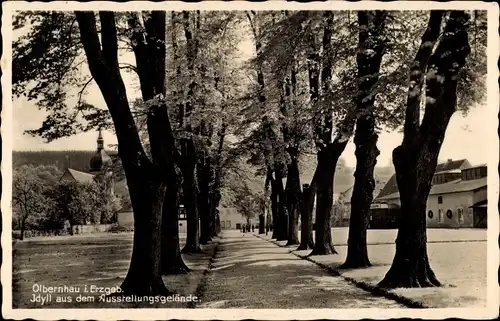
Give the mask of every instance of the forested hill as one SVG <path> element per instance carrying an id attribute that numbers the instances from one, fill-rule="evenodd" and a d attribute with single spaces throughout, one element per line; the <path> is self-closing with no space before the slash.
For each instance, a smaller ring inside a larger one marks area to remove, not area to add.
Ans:
<path id="1" fill-rule="evenodd" d="M 84 151 L 70 150 L 68 151 L 13 151 L 13 156 L 12 160 L 13 164 L 13 169 L 23 165 L 54 165 L 62 171 L 67 167 L 86 172 L 91 168 L 89 163 L 91 158 L 96 152 L 95 150 Z M 115 153 L 115 152 L 106 151 L 111 155 Z"/>

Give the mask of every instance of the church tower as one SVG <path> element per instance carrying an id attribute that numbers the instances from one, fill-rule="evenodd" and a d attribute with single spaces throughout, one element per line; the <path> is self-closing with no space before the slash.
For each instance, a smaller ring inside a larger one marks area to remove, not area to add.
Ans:
<path id="1" fill-rule="evenodd" d="M 99 132 L 97 140 L 97 150 L 95 155 L 91 158 L 90 163 L 90 172 L 96 174 L 100 173 L 107 168 L 108 168 L 112 165 L 112 161 L 109 155 L 105 152 L 104 147 L 104 142 L 101 129 L 99 129 Z"/>
<path id="2" fill-rule="evenodd" d="M 104 149 L 104 142 L 101 129 L 99 129 L 97 141 L 97 150 L 95 155 L 91 158 L 90 163 L 90 173 L 95 174 L 95 180 L 102 182 L 105 182 L 107 190 L 112 194 L 114 194 L 114 187 L 112 167 L 112 160 L 110 156 L 106 152 Z"/>

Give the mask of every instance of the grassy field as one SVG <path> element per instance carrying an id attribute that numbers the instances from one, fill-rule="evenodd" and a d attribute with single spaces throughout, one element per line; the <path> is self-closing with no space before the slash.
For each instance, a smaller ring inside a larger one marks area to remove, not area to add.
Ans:
<path id="1" fill-rule="evenodd" d="M 132 250 L 132 232 L 121 234 L 98 234 L 30 239 L 20 242 L 16 242 L 13 246 L 13 308 L 122 308 L 143 307 L 186 308 L 186 303 L 172 302 L 164 304 L 160 303 L 117 303 L 99 302 L 100 292 L 88 293 L 83 293 L 86 285 L 90 292 L 90 286 L 105 287 L 116 287 L 120 285 L 127 273 Z M 186 275 L 177 275 L 163 277 L 168 289 L 185 296 L 196 294 L 196 289 L 207 265 L 211 246 L 204 247 L 208 254 L 188 255 L 183 256 L 189 267 L 193 269 L 193 273 Z M 63 286 L 78 288 L 83 292 L 75 293 L 52 294 L 52 302 L 30 302 L 35 294 L 34 289 L 35 284 L 54 287 Z M 94 302 L 75 302 L 79 294 L 85 296 L 89 295 L 94 297 Z M 184 246 L 184 238 L 181 234 L 181 246 Z M 57 298 L 66 300 L 66 302 L 56 302 Z M 71 302 L 68 302 L 67 296 L 71 297 Z"/>
<path id="2" fill-rule="evenodd" d="M 487 253 L 486 230 L 480 229 L 428 229 L 428 253 L 431 266 L 439 279 L 445 286 L 438 288 L 412 289 L 395 289 L 395 293 L 405 296 L 423 303 L 427 306 L 439 308 L 448 307 L 484 307 L 487 302 L 486 292 L 487 278 Z M 368 250 L 369 258 L 373 266 L 365 269 L 345 270 L 339 270 L 344 276 L 375 285 L 382 280 L 392 263 L 395 252 L 395 241 L 397 230 L 368 230 Z M 311 257 L 315 261 L 332 266 L 337 269 L 345 260 L 347 253 L 347 228 L 333 228 L 332 236 L 338 255 L 318 256 Z M 307 255 L 309 251 L 297 251 L 298 255 Z"/>
<path id="3" fill-rule="evenodd" d="M 132 249 L 132 233 L 114 234 L 95 234 L 28 239 L 13 244 L 13 308 L 115 308 L 148 307 L 183 308 L 186 304 L 177 302 L 164 304 L 132 303 L 75 302 L 78 293 L 60 295 L 61 297 L 72 296 L 72 302 L 55 302 L 56 298 L 52 295 L 52 302 L 30 302 L 33 298 L 35 284 L 47 286 L 72 286 L 82 289 L 86 286 L 115 287 L 120 285 L 127 272 Z M 399 289 L 395 292 L 423 301 L 430 306 L 440 307 L 457 306 L 483 306 L 486 301 L 486 241 L 486 230 L 463 229 L 459 230 L 429 229 L 428 234 L 429 243 L 428 247 L 431 264 L 439 279 L 448 286 L 443 288 L 410 290 Z M 396 230 L 368 230 L 369 255 L 373 266 L 367 269 L 342 271 L 345 275 L 361 281 L 375 284 L 383 278 L 394 257 Z M 183 255 L 185 262 L 195 271 L 187 275 L 166 276 L 164 280 L 170 290 L 185 296 L 194 294 L 208 264 L 209 254 L 202 255 Z M 319 256 L 313 258 L 323 263 L 338 267 L 345 259 L 348 228 L 334 228 L 331 233 L 339 255 Z M 211 247 L 204 247 L 207 253 L 211 253 Z M 185 241 L 181 235 L 181 247 Z M 94 293 L 95 301 L 99 295 Z"/>

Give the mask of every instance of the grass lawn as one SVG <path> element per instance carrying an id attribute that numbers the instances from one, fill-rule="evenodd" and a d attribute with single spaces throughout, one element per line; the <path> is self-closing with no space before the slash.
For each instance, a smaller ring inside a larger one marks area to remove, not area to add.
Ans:
<path id="1" fill-rule="evenodd" d="M 121 233 L 117 234 L 96 234 L 30 239 L 13 244 L 13 278 L 12 282 L 13 290 L 13 308 L 93 308 L 97 307 L 106 308 L 159 307 L 172 308 L 186 308 L 186 303 L 173 302 L 152 304 L 148 303 L 116 303 L 98 302 L 98 298 L 101 293 L 79 293 L 84 295 L 93 295 L 95 302 L 75 302 L 78 293 L 52 294 L 52 301 L 44 304 L 29 301 L 33 298 L 33 286 L 37 284 L 47 286 L 68 286 L 79 287 L 82 291 L 86 285 L 89 289 L 92 285 L 100 287 L 115 287 L 120 285 L 127 273 L 132 250 L 132 233 Z M 212 252 L 213 244 L 202 247 L 208 254 L 183 255 L 186 263 L 194 271 L 186 275 L 176 275 L 164 277 L 165 283 L 169 289 L 181 295 L 196 295 L 196 290 Z M 56 302 L 56 296 L 64 297 L 71 296 L 73 302 Z M 184 244 L 185 236 L 181 235 L 181 248 Z"/>
<path id="2" fill-rule="evenodd" d="M 400 289 L 392 290 L 396 293 L 420 302 L 429 307 L 441 308 L 448 307 L 475 307 L 480 308 L 486 306 L 487 264 L 487 253 L 486 230 L 478 229 L 428 229 L 428 253 L 431 266 L 439 279 L 445 286 L 437 288 L 407 289 Z M 339 270 L 344 276 L 375 285 L 382 280 L 392 263 L 395 252 L 395 241 L 397 230 L 368 230 L 368 250 L 369 258 L 373 266 L 365 269 Z M 310 257 L 315 261 L 325 264 L 337 269 L 345 260 L 347 253 L 347 246 L 348 228 L 332 228 L 332 236 L 338 255 L 316 256 Z M 300 255 L 307 255 L 310 251 L 294 251 Z M 281 246 L 287 242 L 280 242 Z"/>

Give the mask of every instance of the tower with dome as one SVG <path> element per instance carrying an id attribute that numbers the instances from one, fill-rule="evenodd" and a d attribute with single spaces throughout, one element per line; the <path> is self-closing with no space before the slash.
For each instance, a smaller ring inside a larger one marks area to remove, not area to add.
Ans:
<path id="1" fill-rule="evenodd" d="M 88 172 L 86 172 L 70 168 L 66 168 L 59 181 L 75 181 L 81 183 L 105 182 L 109 189 L 110 193 L 114 193 L 113 170 L 113 161 L 104 148 L 104 140 L 102 136 L 102 132 L 99 128 L 98 135 L 96 152 L 89 161 L 90 168 Z"/>

